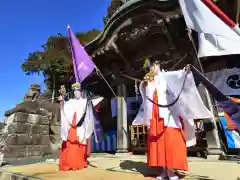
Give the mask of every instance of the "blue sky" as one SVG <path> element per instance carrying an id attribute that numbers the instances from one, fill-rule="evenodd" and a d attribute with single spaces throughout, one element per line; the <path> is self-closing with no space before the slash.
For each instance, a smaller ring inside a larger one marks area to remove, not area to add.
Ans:
<path id="1" fill-rule="evenodd" d="M 0 120 L 3 120 L 5 111 L 13 107 L 22 100 L 30 84 L 35 83 L 39 83 L 44 86 L 42 78 L 37 76 L 26 76 L 20 67 L 30 52 L 41 49 L 41 45 L 46 41 L 49 36 L 53 35 L 57 35 L 57 33 L 66 34 L 66 30 L 67 24 L 70 24 L 73 31 L 76 32 L 84 32 L 93 28 L 102 29 L 103 27 L 103 17 L 106 13 L 108 5 L 110 4 L 110 0 L 69 0 L 65 1 L 53 0 L 36 0 L 32 1 L 26 0 L 1 0 L 0 3 L 0 57 L 1 61 L 0 70 Z"/>

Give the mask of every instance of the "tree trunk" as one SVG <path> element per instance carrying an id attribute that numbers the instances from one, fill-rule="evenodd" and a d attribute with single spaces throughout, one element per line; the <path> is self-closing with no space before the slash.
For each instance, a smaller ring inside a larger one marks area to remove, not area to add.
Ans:
<path id="1" fill-rule="evenodd" d="M 55 93 L 55 87 L 56 89 L 55 85 L 56 87 L 55 82 L 55 75 L 53 75 L 53 86 L 52 95 L 52 99 L 51 103 L 53 104 L 54 103 Z"/>

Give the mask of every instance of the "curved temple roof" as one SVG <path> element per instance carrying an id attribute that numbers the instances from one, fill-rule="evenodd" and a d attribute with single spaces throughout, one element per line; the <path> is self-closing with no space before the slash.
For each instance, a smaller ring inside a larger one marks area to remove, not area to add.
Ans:
<path id="1" fill-rule="evenodd" d="M 109 50 L 108 48 L 111 43 L 112 46 L 115 42 L 119 43 L 120 50 L 123 50 L 123 54 L 128 57 L 129 56 L 130 65 L 137 65 L 132 68 L 137 69 L 140 63 L 139 62 L 135 63 L 136 58 L 131 58 L 131 53 L 134 54 L 139 50 L 134 51 L 135 46 L 129 51 L 126 50 L 127 48 L 124 50 L 125 47 L 131 47 L 132 43 L 137 43 L 142 41 L 131 40 L 125 42 L 120 39 L 121 37 L 118 39 L 118 32 L 128 26 L 130 28 L 134 27 L 134 18 L 141 17 L 139 13 L 153 12 L 160 18 L 157 22 L 157 24 L 160 24 L 160 20 L 164 20 L 168 25 L 170 21 L 174 22 L 174 19 L 178 19 L 181 15 L 181 11 L 177 0 L 129 0 L 123 4 L 110 18 L 99 35 L 92 41 L 85 46 L 86 49 L 91 56 L 95 59 L 96 63 L 101 61 L 99 64 L 104 64 L 104 70 L 105 66 L 110 67 L 111 65 L 110 60 L 118 61 L 111 53 L 112 51 L 114 55 L 114 51 Z M 89 80 L 86 84 L 93 84 L 88 87 L 99 86 L 99 88 L 93 88 L 98 90 L 107 97 L 111 93 L 105 84 L 102 79 L 96 79 L 94 74 Z M 177 52 L 171 51 L 171 56 L 173 52 L 177 55 L 182 54 L 178 52 L 186 53 L 187 43 L 185 46 L 181 46 L 182 48 L 178 48 Z M 214 56 L 210 62 L 214 65 L 209 65 L 207 65 L 208 69 L 215 68 L 212 66 L 216 66 L 216 62 L 220 60 L 218 56 L 215 60 Z M 114 78 L 110 76 L 115 72 L 107 72 L 105 77 L 109 77 L 110 80 Z M 154 49 L 150 51 L 144 49 L 143 53 L 138 56 L 147 53 L 153 53 Z M 143 41 L 152 36 L 146 36 L 144 35 L 140 37 Z M 221 66 L 226 66 L 225 61 L 221 61 Z M 115 87 L 116 80 L 111 80 Z M 148 18 L 145 19 L 145 24 L 151 17 L 150 15 L 148 20 Z M 138 22 L 142 23 L 142 19 L 139 21 L 135 21 L 137 24 Z M 191 52 L 192 50 L 188 48 L 187 52 Z M 102 63 L 101 59 L 105 61 L 108 63 Z M 187 60 L 192 60 L 191 55 Z M 171 42 L 167 44 L 171 48 Z M 166 41 L 171 41 L 168 37 Z M 182 19 L 179 21 L 175 21 L 181 23 Z M 119 59 L 124 60 L 121 56 Z M 95 94 L 101 93 L 99 91 Z M 185 29 L 182 26 L 181 29 Z M 117 39 L 121 41 L 116 41 Z M 121 47 L 121 42 L 123 43 Z M 144 38 L 141 37 L 148 37 Z M 106 69 L 109 70 L 109 68 Z M 116 34 L 116 39 L 115 38 Z"/>
<path id="2" fill-rule="evenodd" d="M 155 12 L 159 12 L 163 19 L 167 18 L 171 19 L 176 19 L 181 12 L 178 4 L 178 0 L 129 0 L 122 5 L 110 18 L 107 22 L 102 31 L 96 38 L 85 46 L 85 47 L 88 52 L 96 61 L 101 60 L 101 54 L 105 54 L 105 49 L 108 50 L 108 46 L 110 45 L 116 34 L 122 29 L 132 23 L 132 17 L 138 17 L 142 13 Z M 86 87 L 94 89 L 96 94 L 100 94 L 107 97 L 112 95 L 108 88 L 105 84 L 102 79 L 97 79 L 94 73 L 94 75 L 85 80 Z M 105 73 L 105 78 L 112 79 L 112 72 Z M 115 85 L 116 81 L 108 80 L 110 81 Z M 136 66 L 142 63 L 138 62 Z M 100 58 L 94 58 L 98 56 L 98 54 Z M 92 88 L 97 86 L 100 88 Z M 128 23 L 130 19 L 131 23 Z M 107 66 L 111 66 L 108 63 Z M 103 69 L 107 67 L 105 67 L 105 65 Z M 134 59 L 129 58 L 132 60 Z M 160 22 L 155 22 L 158 23 Z"/>
<path id="3" fill-rule="evenodd" d="M 178 6 L 178 0 L 130 0 L 126 2 L 111 16 L 104 28 L 101 32 L 94 40 L 90 42 L 85 46 L 87 51 L 97 46 L 102 42 L 105 40 L 106 36 L 111 28 L 115 25 L 117 25 L 121 22 L 118 21 L 120 18 L 125 16 L 131 12 L 139 8 L 147 5 L 148 4 L 160 4 L 157 6 L 153 8 L 164 10 L 162 11 L 170 11 L 177 8 Z M 162 9 L 161 6 L 161 5 L 163 5 Z"/>

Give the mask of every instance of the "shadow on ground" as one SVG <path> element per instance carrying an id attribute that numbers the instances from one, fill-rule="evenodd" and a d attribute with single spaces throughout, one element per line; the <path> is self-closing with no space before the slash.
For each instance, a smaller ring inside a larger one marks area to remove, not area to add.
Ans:
<path id="1" fill-rule="evenodd" d="M 149 168 L 146 163 L 142 162 L 138 162 L 129 160 L 127 160 L 122 162 L 121 161 L 120 166 L 122 170 L 127 170 L 131 172 L 140 173 L 145 177 L 155 177 L 161 174 L 162 170 L 161 168 Z"/>
<path id="2" fill-rule="evenodd" d="M 10 173 L 6 171 L 1 170 L 0 173 L 0 179 L 4 179 L 19 180 L 17 179 L 26 180 L 40 180 L 39 178 L 32 176 L 25 176 L 24 173 L 18 172 L 20 173 Z"/>
<path id="3" fill-rule="evenodd" d="M 48 172 L 42 171 L 44 172 L 40 172 L 31 174 L 31 177 L 37 177 L 41 179 L 50 179 L 54 177 L 56 177 L 56 172 Z"/>
<path id="4" fill-rule="evenodd" d="M 149 168 L 146 163 L 142 162 L 138 162 L 129 160 L 127 160 L 120 163 L 120 165 L 121 169 L 126 170 L 137 173 L 141 173 L 144 177 L 155 177 L 160 175 L 162 171 L 162 169 L 160 168 Z M 182 172 L 180 172 L 176 174 L 178 175 L 180 179 L 186 179 L 203 180 L 213 180 L 212 178 L 205 176 L 195 175 L 189 174 Z"/>
<path id="5" fill-rule="evenodd" d="M 178 176 L 185 179 L 186 180 L 215 180 L 207 176 L 196 175 L 184 173 L 185 172 L 181 172 L 177 173 Z"/>

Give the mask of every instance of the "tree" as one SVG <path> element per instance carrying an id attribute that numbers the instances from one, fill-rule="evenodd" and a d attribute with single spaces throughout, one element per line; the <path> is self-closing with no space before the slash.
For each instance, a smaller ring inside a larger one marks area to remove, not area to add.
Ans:
<path id="1" fill-rule="evenodd" d="M 123 1 L 121 0 L 112 0 L 111 4 L 110 5 L 107 10 L 108 14 L 107 16 L 110 18 L 116 11 L 119 7 L 123 5 Z"/>
<path id="2" fill-rule="evenodd" d="M 72 62 L 72 57 L 70 48 L 68 38 L 58 34 L 58 36 L 50 36 L 47 41 L 42 47 L 43 51 L 37 51 L 30 53 L 25 61 L 21 66 L 22 70 L 28 75 L 40 74 L 41 72 L 44 76 L 44 81 L 48 89 L 48 94 L 50 90 L 55 98 L 55 92 L 59 89 L 61 85 L 65 85 L 67 90 L 70 91 L 72 81 L 74 81 L 74 74 Z M 99 33 L 99 30 L 94 29 L 84 33 L 77 33 L 76 35 L 77 37 L 83 45 L 94 39 Z"/>
<path id="3" fill-rule="evenodd" d="M 110 5 L 107 10 L 107 14 L 104 18 L 103 20 L 105 25 L 107 22 L 116 11 L 119 7 L 123 5 L 123 0 L 112 0 L 111 4 Z"/>

